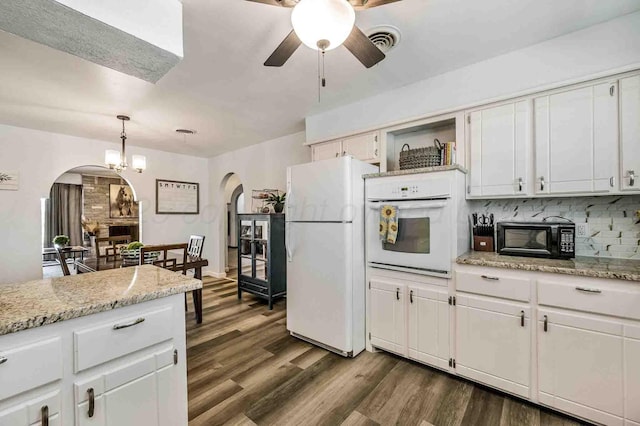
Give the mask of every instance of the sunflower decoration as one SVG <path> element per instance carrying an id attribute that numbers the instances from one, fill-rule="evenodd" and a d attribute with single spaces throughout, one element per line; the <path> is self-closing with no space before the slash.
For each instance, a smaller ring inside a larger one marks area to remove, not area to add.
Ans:
<path id="1" fill-rule="evenodd" d="M 386 238 L 388 227 L 387 223 L 383 221 L 381 221 L 379 225 L 379 234 L 384 238 Z"/>
<path id="2" fill-rule="evenodd" d="M 383 218 L 388 220 L 394 218 L 396 215 L 396 209 L 394 206 L 386 205 L 384 205 L 381 212 Z"/>

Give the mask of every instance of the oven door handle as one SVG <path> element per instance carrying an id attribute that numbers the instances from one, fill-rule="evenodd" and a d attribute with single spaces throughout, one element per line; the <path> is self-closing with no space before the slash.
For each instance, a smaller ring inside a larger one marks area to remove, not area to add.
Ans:
<path id="1" fill-rule="evenodd" d="M 443 200 L 436 201 L 412 202 L 411 203 L 400 201 L 392 202 L 394 201 L 369 201 L 369 208 L 373 210 L 378 210 L 384 205 L 391 205 L 395 206 L 400 210 L 430 209 L 434 209 L 443 208 L 447 206 L 447 201 Z"/>

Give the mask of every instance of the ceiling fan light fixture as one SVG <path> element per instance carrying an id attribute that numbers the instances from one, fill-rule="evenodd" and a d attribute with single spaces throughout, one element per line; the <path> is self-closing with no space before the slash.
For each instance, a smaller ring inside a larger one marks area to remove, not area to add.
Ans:
<path id="1" fill-rule="evenodd" d="M 350 34 L 355 23 L 355 12 L 353 7 L 348 1 L 342 0 L 300 0 L 293 10 L 291 16 L 292 25 L 297 36 L 306 46 L 316 50 L 331 50 L 343 44 Z"/>

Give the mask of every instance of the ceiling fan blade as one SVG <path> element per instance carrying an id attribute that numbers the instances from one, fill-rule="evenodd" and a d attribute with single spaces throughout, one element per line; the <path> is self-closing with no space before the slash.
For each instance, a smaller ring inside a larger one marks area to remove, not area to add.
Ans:
<path id="1" fill-rule="evenodd" d="M 247 1 L 259 3 L 276 6 L 287 7 L 293 7 L 297 4 L 297 0 L 245 0 Z"/>
<path id="2" fill-rule="evenodd" d="M 300 40 L 293 29 L 289 34 L 281 43 L 271 55 L 264 63 L 265 66 L 278 67 L 282 66 L 291 56 L 297 49 L 301 44 Z"/>
<path id="3" fill-rule="evenodd" d="M 352 5 L 355 9 L 359 10 L 368 9 L 388 4 L 396 2 L 402 0 L 348 0 Z"/>
<path id="4" fill-rule="evenodd" d="M 358 27 L 354 25 L 352 32 L 344 43 L 344 45 L 367 69 L 375 65 L 386 57 L 384 53 L 377 47 L 369 39 Z"/>

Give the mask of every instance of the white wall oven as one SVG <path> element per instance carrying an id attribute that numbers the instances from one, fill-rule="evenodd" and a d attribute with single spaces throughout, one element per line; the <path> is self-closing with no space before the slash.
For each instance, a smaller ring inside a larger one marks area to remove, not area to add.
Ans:
<path id="1" fill-rule="evenodd" d="M 367 262 L 369 267 L 395 270 L 446 277 L 450 275 L 452 259 L 452 225 L 455 221 L 452 194 L 452 182 L 447 176 L 410 178 L 404 180 L 379 178 L 367 181 L 367 207 L 366 234 Z M 381 212 L 387 206 L 393 206 L 393 214 L 392 223 L 397 223 L 397 236 L 394 243 L 387 242 L 380 234 L 381 222 L 385 222 L 384 216 Z"/>

